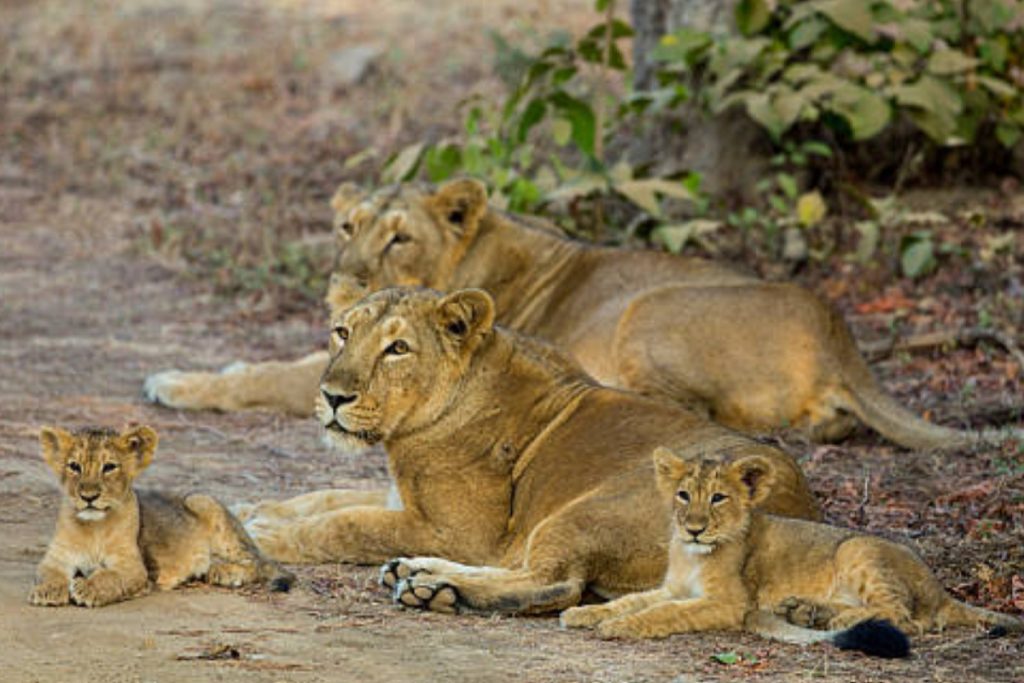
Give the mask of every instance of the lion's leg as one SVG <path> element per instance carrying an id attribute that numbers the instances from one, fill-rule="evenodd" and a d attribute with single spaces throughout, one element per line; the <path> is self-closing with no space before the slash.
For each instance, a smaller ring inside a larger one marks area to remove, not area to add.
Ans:
<path id="1" fill-rule="evenodd" d="M 653 590 L 626 595 L 603 604 L 573 607 L 561 613 L 560 622 L 563 627 L 572 628 L 591 628 L 604 621 L 634 613 L 659 603 L 671 600 L 671 593 L 664 588 L 658 588 Z"/>
<path id="2" fill-rule="evenodd" d="M 269 362 L 250 365 L 235 364 L 220 372 L 186 372 L 171 370 L 151 375 L 146 379 L 143 392 L 148 400 L 174 408 L 185 409 L 210 409 L 228 411 L 263 409 L 301 416 L 312 415 L 319 379 L 328 361 L 327 351 L 319 351 L 292 362 Z"/>
<path id="3" fill-rule="evenodd" d="M 362 491 L 339 489 L 327 489 L 304 494 L 282 501 L 269 501 L 253 504 L 237 504 L 232 507 L 232 511 L 242 522 L 259 517 L 263 518 L 290 519 L 310 516 L 347 507 L 364 506 L 395 508 L 389 504 L 391 491 L 382 489 L 367 491 Z"/>
<path id="4" fill-rule="evenodd" d="M 746 604 L 725 599 L 698 598 L 663 602 L 623 616 L 603 621 L 595 629 L 601 638 L 662 638 L 676 633 L 715 630 L 733 630 L 742 628 Z"/>
<path id="5" fill-rule="evenodd" d="M 292 563 L 350 562 L 363 564 L 380 563 L 392 557 L 413 554 L 429 555 L 439 552 L 436 527 L 413 513 L 377 507 L 362 506 L 341 509 L 292 520 L 277 520 L 258 518 L 249 520 L 248 531 L 263 553 L 278 561 Z"/>
<path id="6" fill-rule="evenodd" d="M 137 547 L 133 546 L 120 553 L 111 553 L 107 559 L 105 566 L 95 571 L 88 576 L 73 579 L 70 588 L 71 600 L 77 604 L 88 607 L 97 607 L 138 596 L 148 589 L 148 575 L 140 553 Z"/>

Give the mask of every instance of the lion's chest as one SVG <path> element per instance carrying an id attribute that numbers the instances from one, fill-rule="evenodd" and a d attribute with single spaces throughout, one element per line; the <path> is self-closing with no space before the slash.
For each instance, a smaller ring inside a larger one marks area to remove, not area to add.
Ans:
<path id="1" fill-rule="evenodd" d="M 669 569 L 665 582 L 665 586 L 675 598 L 698 598 L 704 596 L 704 583 L 702 575 L 702 563 L 699 555 L 695 555 L 685 552 L 679 545 L 674 543 L 670 555 Z"/>

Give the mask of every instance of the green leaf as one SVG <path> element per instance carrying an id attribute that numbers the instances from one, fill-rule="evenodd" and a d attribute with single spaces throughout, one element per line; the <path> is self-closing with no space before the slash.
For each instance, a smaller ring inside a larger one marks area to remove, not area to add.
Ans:
<path id="1" fill-rule="evenodd" d="M 828 22 L 819 16 L 812 16 L 795 27 L 788 35 L 788 43 L 791 50 L 796 51 L 802 50 L 816 42 L 829 26 Z"/>
<path id="2" fill-rule="evenodd" d="M 699 218 L 680 223 L 670 224 L 658 226 L 652 231 L 651 235 L 654 240 L 663 244 L 670 252 L 679 254 L 686 245 L 692 241 L 704 243 L 703 237 L 721 228 L 723 224 L 719 221 Z"/>
<path id="3" fill-rule="evenodd" d="M 765 0 L 740 0 L 737 4 L 735 10 L 735 18 L 736 24 L 742 34 L 749 36 L 758 33 L 767 26 L 771 18 L 771 13 Z"/>
<path id="4" fill-rule="evenodd" d="M 962 99 L 956 89 L 943 80 L 926 74 L 913 83 L 895 87 L 891 91 L 899 105 L 910 108 L 908 114 L 912 121 L 935 141 L 941 144 L 948 144 L 957 127 L 957 117 L 963 109 Z"/>
<path id="5" fill-rule="evenodd" d="M 779 187 L 783 192 L 787 198 L 792 199 L 796 198 L 798 191 L 798 185 L 795 178 L 792 174 L 781 172 L 776 175 L 776 180 Z"/>
<path id="6" fill-rule="evenodd" d="M 846 120 L 850 128 L 853 140 L 864 140 L 872 137 L 884 129 L 890 120 L 891 110 L 889 103 L 882 97 L 863 87 L 847 82 L 836 89 L 826 107 Z"/>
<path id="7" fill-rule="evenodd" d="M 658 195 L 664 195 L 680 199 L 693 200 L 694 196 L 681 182 L 658 178 L 651 178 L 647 179 L 627 180 L 613 184 L 614 189 L 652 216 L 660 217 L 662 213 Z"/>
<path id="8" fill-rule="evenodd" d="M 798 222 L 805 228 L 814 226 L 822 221 L 827 213 L 827 207 L 820 193 L 816 190 L 800 195 L 796 205 L 796 211 Z"/>
<path id="9" fill-rule="evenodd" d="M 435 147 L 427 150 L 423 157 L 423 163 L 428 181 L 436 183 L 443 181 L 451 177 L 462 164 L 462 156 L 460 148 L 452 143 L 441 147 Z"/>
<path id="10" fill-rule="evenodd" d="M 741 658 L 735 651 L 716 653 L 712 655 L 712 659 L 721 664 L 728 665 L 733 665 L 739 662 Z"/>
<path id="11" fill-rule="evenodd" d="M 934 254 L 934 245 L 928 232 L 914 234 L 903 239 L 901 246 L 900 262 L 903 275 L 915 279 L 926 274 L 935 268 L 937 264 Z"/>
<path id="12" fill-rule="evenodd" d="M 551 136 L 556 145 L 561 146 L 565 146 L 570 141 L 572 132 L 572 125 L 566 118 L 556 118 L 551 123 Z"/>
<path id="13" fill-rule="evenodd" d="M 977 77 L 979 83 L 980 83 L 993 94 L 1001 98 L 1008 99 L 1012 99 L 1016 97 L 1018 93 L 1017 89 L 1009 83 L 1001 79 L 989 76 L 979 75 Z"/>
<path id="14" fill-rule="evenodd" d="M 1020 127 L 1012 123 L 1000 122 L 996 128 L 996 136 L 999 141 L 1005 148 L 1010 149 L 1014 148 L 1020 140 L 1022 135 L 1022 131 Z"/>
<path id="15" fill-rule="evenodd" d="M 972 0 L 966 6 L 972 16 L 977 19 L 986 32 L 993 32 L 1003 28 L 1009 23 L 1013 21 L 1015 12 L 1014 6 L 1016 3 L 1007 2 L 1003 0 Z"/>
<path id="16" fill-rule="evenodd" d="M 595 11 L 602 12 L 606 10 L 610 1 L 611 0 L 595 0 Z"/>
<path id="17" fill-rule="evenodd" d="M 929 72 L 936 75 L 949 75 L 962 73 L 971 70 L 978 64 L 979 60 L 969 56 L 958 50 L 954 49 L 945 49 L 933 53 L 929 59 L 926 67 Z"/>
<path id="18" fill-rule="evenodd" d="M 832 158 L 833 154 L 832 149 L 824 142 L 813 140 L 811 140 L 803 143 L 802 149 L 806 154 L 815 155 L 826 158 Z"/>
<path id="19" fill-rule="evenodd" d="M 837 26 L 855 35 L 866 42 L 871 43 L 875 41 L 874 21 L 870 9 L 870 3 L 863 0 L 819 0 L 811 4 Z"/>
<path id="20" fill-rule="evenodd" d="M 711 36 L 707 33 L 684 27 L 674 32 L 663 36 L 651 54 L 652 58 L 657 61 L 672 62 L 687 62 L 697 54 L 707 48 L 712 42 Z"/>
<path id="21" fill-rule="evenodd" d="M 861 263 L 867 263 L 874 255 L 877 250 L 881 233 L 879 224 L 875 221 L 859 221 L 854 225 L 860 236 L 856 247 L 855 258 Z"/>
<path id="22" fill-rule="evenodd" d="M 593 156 L 594 152 L 596 129 L 596 122 L 594 114 L 590 106 L 585 102 L 574 97 L 563 91 L 559 91 L 550 96 L 549 100 L 553 106 L 557 108 L 570 123 L 572 127 L 572 132 L 571 136 L 574 143 L 580 150 L 589 156 Z"/>
<path id="23" fill-rule="evenodd" d="M 518 144 L 522 144 L 527 138 L 530 130 L 543 119 L 547 109 L 547 107 L 543 99 L 538 98 L 530 101 L 521 116 L 517 132 L 517 140 Z"/>
<path id="24" fill-rule="evenodd" d="M 1004 72 L 1009 54 L 1008 41 L 1007 35 L 999 35 L 983 41 L 979 45 L 979 54 L 983 61 L 999 72 Z"/>

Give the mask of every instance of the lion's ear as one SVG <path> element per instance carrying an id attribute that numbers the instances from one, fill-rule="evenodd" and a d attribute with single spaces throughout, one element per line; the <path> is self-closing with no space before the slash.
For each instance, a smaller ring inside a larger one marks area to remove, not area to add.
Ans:
<path id="1" fill-rule="evenodd" d="M 138 471 L 145 469 L 152 462 L 158 442 L 157 433 L 151 428 L 147 426 L 140 426 L 123 432 L 120 436 L 121 446 L 135 455 Z"/>
<path id="2" fill-rule="evenodd" d="M 750 502 L 755 505 L 759 504 L 765 500 L 771 491 L 775 480 L 776 472 L 774 465 L 766 458 L 756 455 L 743 458 L 730 465 L 730 472 L 735 479 L 748 493 Z"/>
<path id="3" fill-rule="evenodd" d="M 355 184 L 350 182 L 344 182 L 336 190 L 330 201 L 331 209 L 336 213 L 342 213 L 348 211 L 365 197 L 365 192 Z"/>
<path id="4" fill-rule="evenodd" d="M 465 178 L 447 182 L 441 185 L 433 196 L 429 197 L 429 206 L 437 218 L 460 235 L 474 235 L 479 222 L 487 208 L 487 191 L 485 186 L 477 180 Z"/>
<path id="5" fill-rule="evenodd" d="M 44 427 L 40 429 L 39 437 L 43 460 L 60 477 L 64 469 L 65 454 L 73 441 L 73 437 L 69 432 L 57 427 Z"/>
<path id="6" fill-rule="evenodd" d="M 442 298 L 438 304 L 439 319 L 444 334 L 461 343 L 481 337 L 492 330 L 495 316 L 495 307 L 492 297 L 486 292 L 479 289 L 464 289 L 452 293 Z"/>
<path id="7" fill-rule="evenodd" d="M 659 489 L 669 491 L 674 495 L 675 488 L 686 472 L 687 468 L 686 462 L 669 449 L 664 447 L 657 447 L 653 453 L 653 459 L 657 485 Z"/>

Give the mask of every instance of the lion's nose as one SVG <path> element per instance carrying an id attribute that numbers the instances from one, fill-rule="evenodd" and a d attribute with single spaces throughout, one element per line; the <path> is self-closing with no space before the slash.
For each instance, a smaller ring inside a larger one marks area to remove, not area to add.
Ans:
<path id="1" fill-rule="evenodd" d="M 348 395 L 342 394 L 333 394 L 321 388 L 321 393 L 328 404 L 333 410 L 337 410 L 339 406 L 351 403 L 358 398 L 358 394 L 352 394 Z"/>
<path id="2" fill-rule="evenodd" d="M 81 499 L 88 503 L 92 503 L 100 497 L 100 493 L 93 494 L 89 494 L 81 493 L 80 495 Z"/>
<path id="3" fill-rule="evenodd" d="M 706 530 L 706 526 L 687 526 L 686 529 L 687 533 L 689 533 L 693 539 L 697 538 Z"/>

